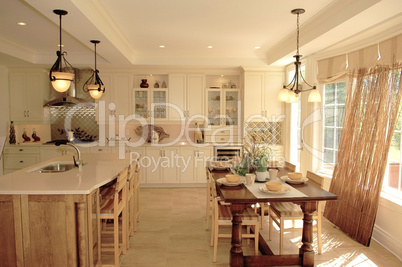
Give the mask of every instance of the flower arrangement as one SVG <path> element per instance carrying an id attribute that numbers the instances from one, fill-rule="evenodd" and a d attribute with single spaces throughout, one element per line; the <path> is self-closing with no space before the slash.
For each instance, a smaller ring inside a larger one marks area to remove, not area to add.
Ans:
<path id="1" fill-rule="evenodd" d="M 238 166 L 235 166 L 234 169 L 238 174 L 243 176 L 247 173 L 252 173 L 256 171 L 259 172 L 263 172 L 267 171 L 268 163 L 271 159 L 273 150 L 268 145 L 259 142 L 258 138 L 252 134 L 252 144 L 244 143 L 244 152 L 241 161 Z"/>

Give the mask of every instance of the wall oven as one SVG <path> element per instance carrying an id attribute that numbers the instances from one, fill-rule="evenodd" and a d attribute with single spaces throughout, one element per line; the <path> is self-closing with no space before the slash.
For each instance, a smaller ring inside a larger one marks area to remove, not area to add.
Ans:
<path id="1" fill-rule="evenodd" d="M 234 144 L 232 145 L 214 145 L 214 160 L 219 161 L 224 161 L 231 160 L 236 157 L 241 157 L 243 152 L 243 146 L 240 144 Z"/>

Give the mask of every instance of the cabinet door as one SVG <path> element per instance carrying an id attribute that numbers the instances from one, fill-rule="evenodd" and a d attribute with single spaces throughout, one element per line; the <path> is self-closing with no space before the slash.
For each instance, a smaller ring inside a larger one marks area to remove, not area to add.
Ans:
<path id="1" fill-rule="evenodd" d="M 181 147 L 180 150 L 180 154 L 178 166 L 178 173 L 180 177 L 180 183 L 194 183 L 196 180 L 196 176 L 195 178 L 194 171 L 195 155 L 196 149 L 193 147 Z"/>
<path id="2" fill-rule="evenodd" d="M 248 120 L 251 116 L 256 115 L 261 115 L 264 108 L 263 105 L 264 100 L 262 92 L 264 88 L 265 82 L 265 74 L 262 72 L 255 72 L 251 73 L 245 73 L 244 97 L 243 102 L 244 100 L 244 121 Z M 270 95 L 270 97 L 276 99 L 276 95 Z M 279 93 L 279 88 L 278 91 Z"/>
<path id="3" fill-rule="evenodd" d="M 177 110 L 170 108 L 169 111 L 169 118 L 172 120 L 181 120 L 182 116 L 186 116 L 186 100 L 187 96 L 186 94 L 187 80 L 187 76 L 184 74 L 169 74 L 169 102 L 177 107 Z M 199 99 L 198 100 L 199 102 L 203 102 Z"/>
<path id="4" fill-rule="evenodd" d="M 127 116 L 131 114 L 130 97 L 130 90 L 132 86 L 132 75 L 130 74 L 114 74 L 113 81 L 113 100 L 116 105 L 116 115 L 122 115 Z"/>
<path id="5" fill-rule="evenodd" d="M 158 183 L 162 183 L 161 175 L 162 171 L 160 164 L 163 151 L 161 148 L 149 147 L 147 148 L 146 149 L 146 160 L 144 159 L 143 161 L 146 173 L 146 182 L 147 184 Z"/>
<path id="6" fill-rule="evenodd" d="M 47 86 L 47 82 L 46 78 L 45 73 L 41 72 L 28 72 L 26 77 L 27 77 L 26 89 L 25 94 L 26 98 L 26 102 L 28 106 L 27 117 L 29 121 L 42 121 L 44 112 L 43 107 L 44 102 L 45 98 L 44 95 L 44 91 L 48 91 L 49 86 Z"/>
<path id="7" fill-rule="evenodd" d="M 134 92 L 133 105 L 134 109 L 134 113 L 144 118 L 148 118 L 150 116 L 149 107 L 149 101 L 150 103 L 149 96 L 149 90 L 143 89 L 135 89 Z"/>
<path id="8" fill-rule="evenodd" d="M 156 119 L 167 119 L 168 117 L 167 112 L 168 114 L 167 104 L 166 106 L 168 99 L 168 93 L 167 89 L 153 89 L 152 92 L 152 103 L 151 108 L 152 106 L 151 116 Z"/>
<path id="9" fill-rule="evenodd" d="M 281 87 L 282 89 L 283 83 L 283 73 L 267 73 L 265 77 L 266 83 L 264 94 L 264 104 L 265 116 L 271 121 L 275 121 L 280 115 L 285 114 L 285 106 L 286 104 L 277 100 L 277 96 Z"/>
<path id="10" fill-rule="evenodd" d="M 241 107 L 239 97 L 239 92 L 236 90 L 224 90 L 225 94 L 224 99 L 224 113 L 225 125 L 239 125 L 240 113 L 239 115 Z"/>
<path id="11" fill-rule="evenodd" d="M 222 95 L 221 94 L 221 90 L 211 89 L 213 90 L 207 90 L 207 109 L 208 125 L 216 126 L 220 126 L 221 124 L 221 110 L 222 106 L 221 103 L 221 99 Z"/>
<path id="12" fill-rule="evenodd" d="M 196 178 L 196 182 L 199 183 L 206 183 L 206 173 L 205 169 L 207 166 L 207 162 L 211 160 L 213 155 L 211 147 L 207 147 L 203 148 L 197 148 L 195 161 L 194 166 L 194 173 Z"/>
<path id="13" fill-rule="evenodd" d="M 190 118 L 193 116 L 204 115 L 204 102 L 199 100 L 205 99 L 204 98 L 205 86 L 205 76 L 200 74 L 190 74 L 187 78 L 187 93 L 186 97 L 187 101 L 187 117 Z"/>
<path id="14" fill-rule="evenodd" d="M 163 182 L 166 183 L 178 183 L 179 181 L 179 177 L 177 171 L 176 161 L 177 159 L 176 155 L 178 154 L 177 152 L 177 148 L 164 148 L 163 151 L 163 156 L 161 162 L 161 166 L 163 171 L 162 176 L 163 174 Z"/>

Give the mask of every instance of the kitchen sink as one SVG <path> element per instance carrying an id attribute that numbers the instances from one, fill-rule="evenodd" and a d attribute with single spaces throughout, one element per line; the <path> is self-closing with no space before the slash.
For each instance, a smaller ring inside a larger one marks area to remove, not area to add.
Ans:
<path id="1" fill-rule="evenodd" d="M 56 162 L 37 168 L 29 170 L 28 172 L 33 173 L 50 173 L 65 172 L 70 170 L 76 167 L 73 162 L 64 163 L 62 162 Z"/>

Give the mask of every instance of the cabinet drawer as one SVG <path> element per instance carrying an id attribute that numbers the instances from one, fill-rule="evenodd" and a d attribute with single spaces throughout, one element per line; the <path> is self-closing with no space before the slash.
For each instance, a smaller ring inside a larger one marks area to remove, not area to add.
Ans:
<path id="1" fill-rule="evenodd" d="M 39 154 L 35 154 L 29 155 L 31 154 L 26 155 L 20 154 L 22 155 L 14 154 L 9 154 L 5 156 L 4 161 L 4 168 L 7 169 L 20 169 L 31 166 L 38 163 L 39 161 Z"/>
<path id="2" fill-rule="evenodd" d="M 5 147 L 4 152 L 7 153 L 16 153 L 20 154 L 29 153 L 40 153 L 40 148 L 38 147 L 19 146 L 18 146 L 14 147 Z"/>

